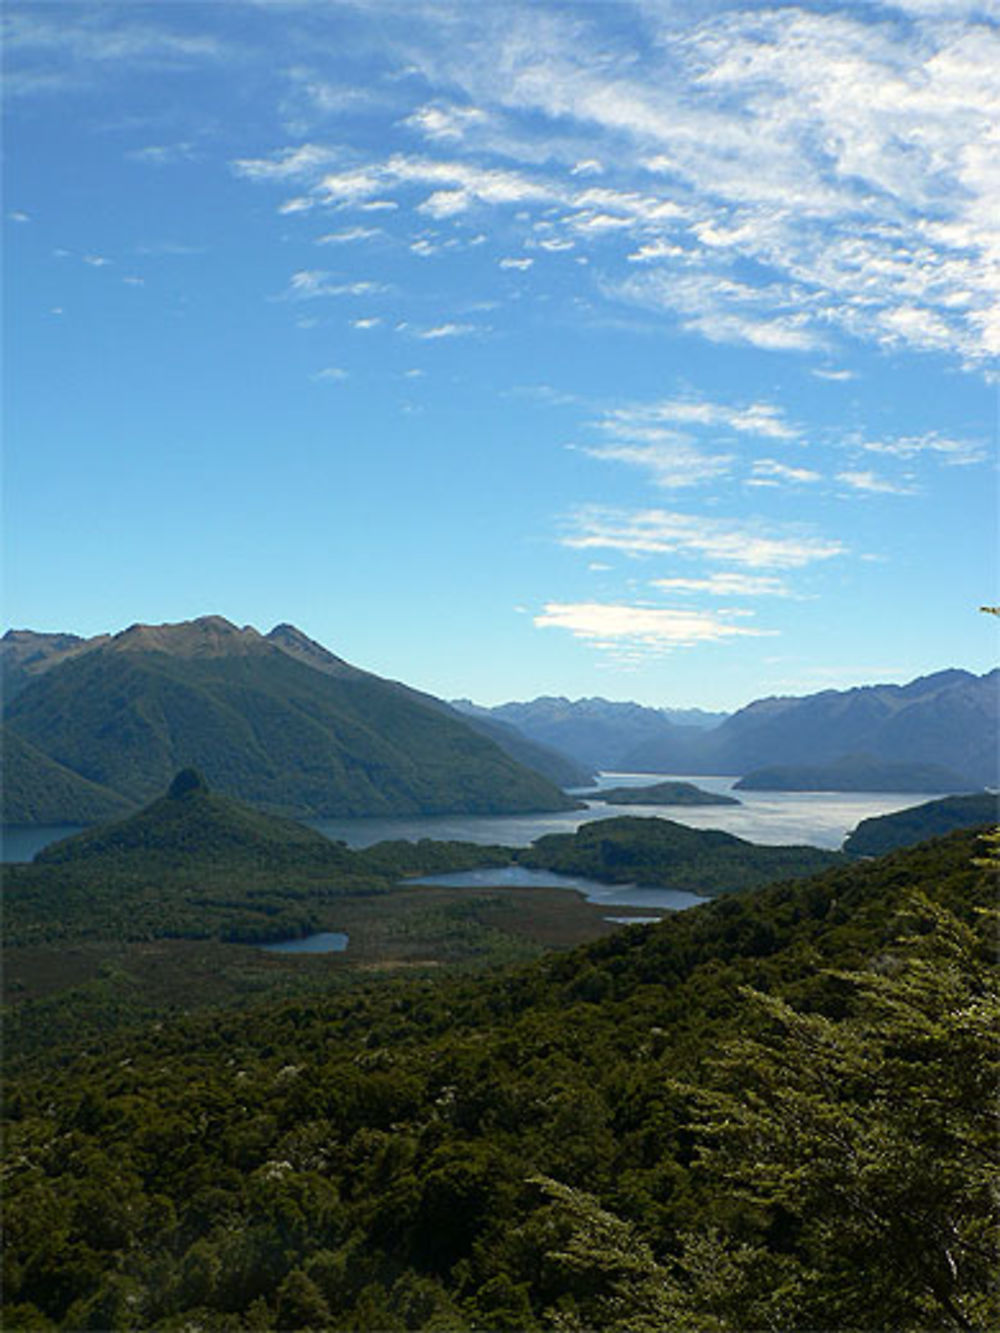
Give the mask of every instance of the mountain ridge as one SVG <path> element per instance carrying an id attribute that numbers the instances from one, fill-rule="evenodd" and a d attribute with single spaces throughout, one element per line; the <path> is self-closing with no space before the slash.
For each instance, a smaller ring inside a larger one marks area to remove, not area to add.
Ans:
<path id="1" fill-rule="evenodd" d="M 133 625 L 118 634 L 71 645 L 69 655 L 52 639 L 31 645 L 36 654 L 30 678 L 7 703 L 5 721 L 11 732 L 59 765 L 137 805 L 153 797 L 179 768 L 191 765 L 204 769 L 216 789 L 279 813 L 306 817 L 449 813 L 513 813 L 574 808 L 558 786 L 512 758 L 491 739 L 472 729 L 443 702 L 348 665 L 290 626 L 279 626 L 268 636 L 213 615 L 174 625 Z M 4 810 L 6 822 L 27 822 L 9 799 Z M 24 632 L 14 644 L 24 650 Z"/>

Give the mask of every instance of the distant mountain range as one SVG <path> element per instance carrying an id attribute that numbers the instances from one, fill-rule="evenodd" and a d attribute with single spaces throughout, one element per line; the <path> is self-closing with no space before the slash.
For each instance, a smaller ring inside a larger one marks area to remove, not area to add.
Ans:
<path id="1" fill-rule="evenodd" d="M 624 758 L 638 746 L 677 740 L 691 734 L 696 743 L 702 732 L 723 722 L 728 715 L 722 712 L 707 712 L 699 709 L 653 708 L 630 702 L 616 702 L 597 697 L 571 701 L 567 698 L 544 696 L 529 702 L 513 702 L 486 709 L 465 700 L 454 701 L 453 706 L 468 716 L 491 719 L 511 725 L 536 742 L 562 752 L 590 770 L 628 771 Z"/>
<path id="2" fill-rule="evenodd" d="M 1000 749 L 1000 670 L 980 676 L 953 668 L 899 686 L 879 684 L 842 691 L 828 690 L 808 696 L 763 698 L 711 725 L 679 723 L 664 711 L 596 699 L 570 700 L 543 698 L 527 703 L 510 703 L 485 711 L 517 726 L 530 738 L 562 750 L 579 761 L 605 771 L 687 774 L 745 774 L 774 766 L 822 768 L 843 763 L 849 757 L 863 757 L 866 765 L 910 765 L 912 790 L 927 790 L 927 765 L 947 770 L 945 790 L 997 786 Z M 856 777 L 844 765 L 841 778 L 852 785 L 826 789 L 856 789 Z M 837 774 L 825 773 L 824 782 L 837 781 Z"/>
<path id="3" fill-rule="evenodd" d="M 496 724 L 462 717 L 442 701 L 351 666 L 291 626 L 279 625 L 267 635 L 212 615 L 176 625 L 136 625 L 116 635 L 90 639 L 14 630 L 0 640 L 6 692 L 4 821 L 10 823 L 85 822 L 112 817 L 152 799 L 179 769 L 195 765 L 215 789 L 276 813 L 306 817 L 450 813 L 514 813 L 572 808 L 574 803 L 556 783 L 513 756 L 524 755 L 573 781 L 587 776 L 562 757 L 542 754 L 536 745 Z"/>

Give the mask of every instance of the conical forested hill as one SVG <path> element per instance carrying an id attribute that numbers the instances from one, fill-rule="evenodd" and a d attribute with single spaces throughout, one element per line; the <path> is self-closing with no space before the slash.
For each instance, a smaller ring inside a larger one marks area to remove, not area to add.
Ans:
<path id="1" fill-rule="evenodd" d="M 105 824 L 48 846 L 36 855 L 35 864 L 84 868 L 88 862 L 99 862 L 102 869 L 110 871 L 132 867 L 144 872 L 165 865 L 195 872 L 207 866 L 223 865 L 235 872 L 248 863 L 259 869 L 309 865 L 342 868 L 351 861 L 351 854 L 319 833 L 292 820 L 268 815 L 237 801 L 210 791 L 205 779 L 194 768 L 178 772 L 166 794 L 137 813 L 115 823 Z"/>
<path id="2" fill-rule="evenodd" d="M 181 625 L 137 626 L 55 664 L 33 678 L 8 705 L 5 720 L 11 731 L 53 762 L 137 805 L 153 798 L 181 767 L 197 766 L 214 789 L 276 812 L 301 817 L 452 813 L 508 813 L 569 808 L 574 804 L 554 784 L 516 761 L 446 708 L 432 705 L 412 690 L 350 667 L 320 649 L 310 655 L 287 629 L 275 643 L 250 628 L 239 629 L 219 617 L 207 617 Z M 29 814 L 12 801 L 4 810 L 6 822 L 26 822 Z"/>

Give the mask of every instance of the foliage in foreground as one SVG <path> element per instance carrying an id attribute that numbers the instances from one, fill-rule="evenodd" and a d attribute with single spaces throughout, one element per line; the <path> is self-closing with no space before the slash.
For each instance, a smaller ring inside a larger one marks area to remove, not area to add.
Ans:
<path id="1" fill-rule="evenodd" d="M 992 869 L 975 865 L 976 839 L 963 833 L 887 858 L 703 907 L 495 978 L 364 984 L 352 993 L 164 1026 L 7 1084 L 7 1329 L 536 1329 L 740 1333 L 747 1328 L 929 1330 L 997 1327 L 1000 1312 L 989 1284 L 996 1216 L 988 1185 L 997 1152 L 987 1108 L 995 1080 L 997 997 L 994 939 L 984 911 L 996 894 Z"/>

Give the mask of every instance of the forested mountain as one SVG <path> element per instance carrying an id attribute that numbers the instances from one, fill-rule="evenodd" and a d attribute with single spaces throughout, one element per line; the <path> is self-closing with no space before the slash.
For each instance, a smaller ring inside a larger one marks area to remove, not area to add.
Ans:
<path id="1" fill-rule="evenodd" d="M 28 775 L 5 795 L 4 819 L 12 823 L 36 821 L 33 806 L 20 797 L 43 780 L 29 770 L 36 754 L 135 806 L 153 797 L 181 767 L 200 768 L 214 788 L 274 811 L 306 817 L 432 813 L 506 813 L 571 808 L 573 803 L 553 782 L 516 761 L 491 739 L 476 732 L 445 703 L 347 665 L 286 625 L 265 636 L 250 628 L 238 629 L 220 617 L 206 617 L 179 625 L 137 625 L 108 639 L 66 643 L 51 636 L 7 635 L 4 652 L 13 658 L 21 686 L 6 707 L 5 726 L 23 743 L 19 762 Z M 47 810 L 46 818 L 76 818 L 68 806 L 62 814 Z"/>
<path id="2" fill-rule="evenodd" d="M 89 824 L 111 819 L 126 812 L 132 803 L 116 792 L 90 781 L 53 760 L 7 727 L 0 728 L 0 744 L 2 750 L 3 808 L 6 816 L 4 822 L 31 825 L 70 823 Z"/>
<path id="3" fill-rule="evenodd" d="M 749 1329 L 852 1329 L 898 1333 L 991 1328 L 1000 1324 L 994 1280 L 996 1138 L 991 1103 L 996 1081 L 997 968 L 992 930 L 980 909 L 995 906 L 995 880 L 976 834 L 962 832 L 880 860 L 836 867 L 815 878 L 719 899 L 654 926 L 622 930 L 589 946 L 490 976 L 361 979 L 354 987 L 234 1013 L 175 1019 L 45 1061 L 4 1082 L 7 1142 L 4 1328 L 335 1330 L 356 1333 L 427 1329 L 632 1333 L 742 1333 Z"/>
<path id="4" fill-rule="evenodd" d="M 959 796 L 950 796 L 889 814 L 862 820 L 845 841 L 843 849 L 849 856 L 876 856 L 960 829 L 1000 822 L 1000 804 L 996 793 L 984 792 Z"/>

